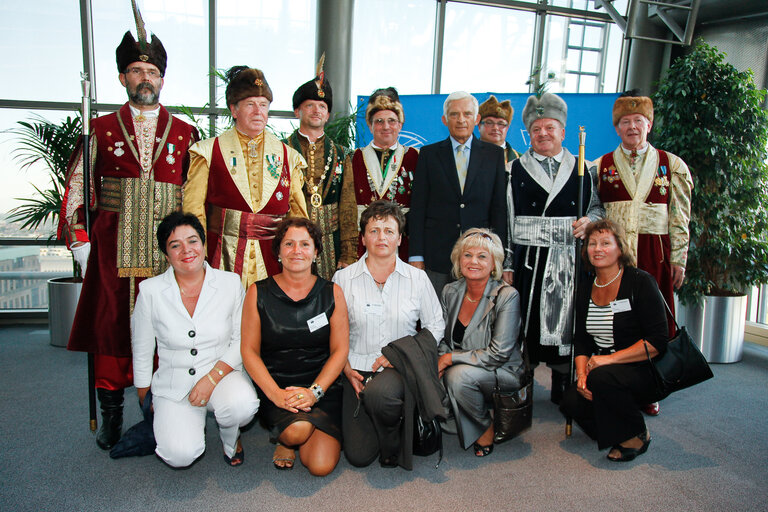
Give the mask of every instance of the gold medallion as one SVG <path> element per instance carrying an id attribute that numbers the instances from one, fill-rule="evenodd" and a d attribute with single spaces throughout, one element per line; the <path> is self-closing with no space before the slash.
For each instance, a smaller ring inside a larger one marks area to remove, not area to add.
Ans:
<path id="1" fill-rule="evenodd" d="M 310 204 L 311 202 L 312 206 L 316 208 L 321 206 L 322 202 L 322 199 L 319 193 L 315 192 L 311 195 L 310 200 Z"/>

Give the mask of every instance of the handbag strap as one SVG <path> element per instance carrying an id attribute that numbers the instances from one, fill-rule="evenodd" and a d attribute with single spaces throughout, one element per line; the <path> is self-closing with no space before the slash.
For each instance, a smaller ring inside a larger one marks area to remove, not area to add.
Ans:
<path id="1" fill-rule="evenodd" d="M 680 329 L 679 325 L 676 320 L 675 316 L 672 313 L 668 303 L 663 295 L 659 289 L 657 284 L 657 289 L 662 298 L 662 300 L 665 306 L 667 316 L 672 319 L 675 326 L 675 332 L 678 332 Z M 632 288 L 631 293 L 631 300 L 633 306 L 636 303 L 634 299 L 634 288 Z M 654 280 L 655 283 L 655 277 Z M 646 350 L 647 352 L 647 347 Z"/>

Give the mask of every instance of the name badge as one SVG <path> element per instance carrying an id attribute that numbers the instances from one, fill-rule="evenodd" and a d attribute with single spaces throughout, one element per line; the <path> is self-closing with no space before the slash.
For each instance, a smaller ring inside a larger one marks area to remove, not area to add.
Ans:
<path id="1" fill-rule="evenodd" d="M 631 307 L 629 299 L 623 299 L 610 302 L 611 309 L 614 314 L 624 312 L 631 311 Z"/>
<path id="2" fill-rule="evenodd" d="M 366 303 L 363 308 L 364 312 L 368 314 L 379 316 L 383 315 L 384 307 L 383 303 Z"/>
<path id="3" fill-rule="evenodd" d="M 313 332 L 329 324 L 327 317 L 325 313 L 321 313 L 321 314 L 308 320 L 307 323 L 310 332 Z"/>

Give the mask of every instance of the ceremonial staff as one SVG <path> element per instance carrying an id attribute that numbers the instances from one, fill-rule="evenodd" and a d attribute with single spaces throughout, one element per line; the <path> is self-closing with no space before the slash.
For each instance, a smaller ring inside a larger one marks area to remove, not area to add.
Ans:
<path id="1" fill-rule="evenodd" d="M 576 320 L 576 297 L 579 286 L 579 280 L 581 272 L 581 256 L 582 240 L 576 237 L 575 244 L 575 268 L 573 286 L 572 331 L 571 349 L 569 371 L 569 385 L 573 384 L 574 376 L 575 346 Z M 579 126 L 578 177 L 577 208 L 577 221 L 583 217 L 583 190 L 584 176 L 585 154 L 585 141 L 586 135 L 584 126 Z M 566 419 L 566 437 L 570 437 L 572 433 L 572 419 L 569 415 Z"/>
<path id="2" fill-rule="evenodd" d="M 84 219 L 85 229 L 90 241 L 90 166 L 91 162 L 90 151 L 90 119 L 91 115 L 90 92 L 90 84 L 87 73 L 81 73 L 83 94 L 82 101 L 82 150 L 83 154 L 82 163 L 83 186 L 84 202 Z M 88 352 L 88 381 L 90 428 L 91 431 L 96 431 L 97 427 L 97 416 L 94 359 L 94 353 Z M 82 276 L 84 279 L 84 272 Z"/>

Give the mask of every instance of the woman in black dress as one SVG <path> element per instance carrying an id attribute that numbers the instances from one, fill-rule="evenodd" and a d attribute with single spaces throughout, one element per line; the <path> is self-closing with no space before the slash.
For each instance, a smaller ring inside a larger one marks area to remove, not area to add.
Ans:
<path id="1" fill-rule="evenodd" d="M 241 347 L 244 366 L 257 386 L 261 401 L 261 420 L 270 431 L 272 440 L 278 444 L 273 457 L 273 463 L 277 469 L 292 469 L 297 448 L 301 461 L 313 475 L 324 476 L 332 472 L 339 460 L 341 445 L 341 387 L 339 377 L 347 359 L 349 331 L 346 304 L 340 287 L 313 274 L 313 263 L 321 247 L 321 230 L 305 218 L 286 218 L 277 227 L 272 249 L 282 266 L 282 272 L 252 285 L 247 292 L 243 308 Z"/>

